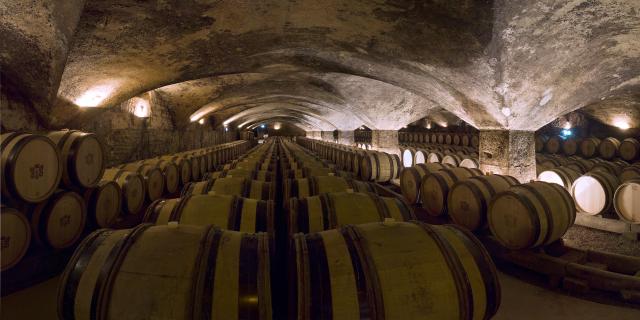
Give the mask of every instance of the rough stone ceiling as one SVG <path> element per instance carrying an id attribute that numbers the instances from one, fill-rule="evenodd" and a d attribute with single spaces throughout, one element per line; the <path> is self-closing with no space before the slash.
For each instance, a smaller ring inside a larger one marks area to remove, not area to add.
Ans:
<path id="1" fill-rule="evenodd" d="M 235 126 L 277 118 L 293 121 L 306 130 L 352 130 L 363 124 L 372 129 L 396 129 L 444 110 L 478 128 L 538 129 L 559 116 L 579 108 L 608 124 L 620 117 L 636 128 L 640 125 L 638 110 L 640 86 L 640 0 L 534 1 L 410 0 L 303 0 L 295 1 L 273 0 L 173 0 L 139 1 L 134 0 L 42 1 L 7 0 L 0 3 L 0 37 L 12 45 L 0 48 L 3 80 L 33 99 L 34 107 L 51 126 L 63 126 L 80 114 L 78 104 L 109 107 L 154 89 L 173 110 L 180 126 L 206 115 Z M 504 108 L 509 108 L 510 115 L 505 117 Z"/>

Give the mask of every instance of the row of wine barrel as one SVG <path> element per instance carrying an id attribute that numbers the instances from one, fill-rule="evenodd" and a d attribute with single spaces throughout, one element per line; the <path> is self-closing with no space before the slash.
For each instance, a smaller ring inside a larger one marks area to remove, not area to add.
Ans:
<path id="1" fill-rule="evenodd" d="M 495 315 L 500 303 L 500 288 L 495 267 L 486 251 L 475 237 L 463 229 L 452 225 L 432 226 L 417 222 L 365 223 L 306 235 L 298 234 L 293 240 L 293 250 L 289 265 L 290 307 L 288 319 L 307 319 L 313 316 L 322 319 L 367 319 L 372 317 L 394 319 L 486 319 Z M 274 256 L 267 233 L 255 234 L 224 230 L 209 226 L 174 225 L 160 226 L 143 224 L 133 229 L 96 231 L 85 239 L 76 251 L 61 278 L 58 309 L 60 319 L 78 319 L 112 318 L 124 314 L 133 319 L 165 318 L 242 319 L 273 319 L 271 267 Z M 430 301 L 426 309 L 423 301 Z"/>
<path id="2" fill-rule="evenodd" d="M 2 183 L 2 202 L 17 205 L 25 203 L 32 204 L 44 201 L 59 188 L 76 189 L 80 190 L 97 186 L 102 176 L 106 160 L 103 146 L 94 134 L 71 130 L 51 131 L 45 135 L 16 132 L 5 133 L 0 136 L 1 162 L 3 176 Z"/>
<path id="3" fill-rule="evenodd" d="M 328 160 L 336 165 L 338 169 L 352 172 L 363 180 L 369 181 L 386 182 L 398 178 L 402 165 L 399 157 L 395 154 L 391 154 L 384 152 L 359 149 L 355 147 L 317 140 L 300 137 L 295 140 L 300 145 L 317 154 L 320 158 Z"/>
<path id="4" fill-rule="evenodd" d="M 557 154 L 561 153 L 567 156 L 579 155 L 586 158 L 600 157 L 606 160 L 610 160 L 619 157 L 626 161 L 632 161 L 640 158 L 640 141 L 636 138 L 628 138 L 621 141 L 613 137 L 601 139 L 595 137 L 591 137 L 582 139 L 578 138 L 565 138 L 558 136 L 537 135 L 535 139 L 535 146 L 536 152 L 543 152 L 551 154 Z"/>
<path id="5" fill-rule="evenodd" d="M 400 149 L 404 168 L 410 167 L 422 163 L 440 163 L 449 164 L 455 167 L 479 168 L 478 156 L 476 150 L 466 147 L 457 147 L 457 148 L 432 145 L 423 145 L 419 147 L 407 146 L 401 146 Z"/>
<path id="6" fill-rule="evenodd" d="M 640 176 L 640 162 L 630 166 L 619 160 L 615 162 L 581 160 L 574 162 L 567 158 L 565 162 L 554 159 L 556 167 L 549 168 L 548 160 L 545 167 L 538 175 L 538 180 L 557 184 L 569 191 L 574 200 L 578 211 L 590 215 L 602 215 L 615 211 L 620 219 L 633 224 L 640 224 L 640 208 L 638 204 L 640 197 L 640 191 L 637 187 Z"/>
<path id="7" fill-rule="evenodd" d="M 478 148 L 479 144 L 479 139 L 477 134 L 457 133 L 442 133 L 420 132 L 401 132 L 398 133 L 398 138 L 400 143 L 418 143 L 448 145 L 471 147 Z"/>

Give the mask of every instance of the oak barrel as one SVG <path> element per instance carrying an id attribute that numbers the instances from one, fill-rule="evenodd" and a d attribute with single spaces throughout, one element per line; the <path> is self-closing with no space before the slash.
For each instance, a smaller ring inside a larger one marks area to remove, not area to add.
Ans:
<path id="1" fill-rule="evenodd" d="M 355 192 L 374 192 L 375 188 L 373 183 L 340 177 L 334 176 L 317 176 L 301 179 L 290 179 L 285 181 L 284 201 L 288 204 L 288 199 L 295 197 L 301 198 L 318 195 L 322 193 L 335 192 L 344 192 L 350 189 Z"/>
<path id="2" fill-rule="evenodd" d="M 603 161 L 595 163 L 593 167 L 592 167 L 590 171 L 600 171 L 607 172 L 613 175 L 617 176 L 621 174 L 624 169 L 624 168 L 628 167 L 628 164 L 619 160 L 617 161 Z"/>
<path id="3" fill-rule="evenodd" d="M 447 199 L 450 188 L 457 182 L 474 176 L 482 175 L 481 171 L 477 169 L 461 168 L 451 168 L 447 169 L 436 171 L 424 176 L 420 188 L 420 197 L 422 206 L 429 215 L 435 216 L 444 215 L 447 211 Z"/>
<path id="4" fill-rule="evenodd" d="M 583 174 L 568 167 L 557 167 L 550 169 L 546 170 L 538 174 L 537 180 L 550 183 L 555 183 L 561 186 L 567 190 L 571 190 L 574 181 Z"/>
<path id="5" fill-rule="evenodd" d="M 617 189 L 614 196 L 614 207 L 621 220 L 634 224 L 640 224 L 640 178 L 623 182 Z"/>
<path id="6" fill-rule="evenodd" d="M 225 177 L 223 178 L 217 178 L 199 182 L 193 182 L 184 186 L 181 195 L 183 197 L 193 194 L 206 194 L 211 192 L 222 195 L 232 195 L 254 199 L 263 200 L 275 200 L 275 183 L 249 179 L 240 177 Z"/>
<path id="7" fill-rule="evenodd" d="M 545 135 L 536 135 L 535 138 L 535 152 L 538 153 L 542 152 L 544 150 L 547 140 L 548 142 L 549 137 Z"/>
<path id="8" fill-rule="evenodd" d="M 145 200 L 145 184 L 142 176 L 138 173 L 115 168 L 110 168 L 105 170 L 103 177 L 103 181 L 114 181 L 119 185 L 122 191 L 122 210 L 129 214 L 137 214 L 141 209 Z"/>
<path id="9" fill-rule="evenodd" d="M 398 178 L 400 171 L 402 168 L 399 157 L 394 154 L 389 154 L 384 152 L 374 151 L 370 151 L 362 157 L 360 164 L 360 175 L 363 180 L 382 182 L 386 182 Z"/>
<path id="10" fill-rule="evenodd" d="M 600 143 L 598 147 L 598 152 L 603 159 L 610 160 L 618 155 L 618 150 L 621 144 L 618 139 L 611 137 L 603 139 Z"/>
<path id="11" fill-rule="evenodd" d="M 380 221 L 381 222 L 388 218 L 403 221 L 415 220 L 412 210 L 405 202 L 393 197 L 382 197 L 370 192 L 336 192 L 301 198 L 290 198 L 288 222 L 290 235 L 300 232 L 306 233 L 317 232 L 332 229 L 349 224 L 357 224 Z"/>
<path id="12" fill-rule="evenodd" d="M 0 255 L 0 271 L 8 270 L 14 266 L 23 258 L 26 253 L 31 241 L 31 229 L 30 224 L 23 213 L 13 208 L 2 206 L 0 210 L 1 246 Z"/>
<path id="13" fill-rule="evenodd" d="M 443 158 L 444 158 L 444 153 L 442 152 L 437 151 L 433 151 L 429 153 L 427 159 L 427 163 L 441 163 Z"/>
<path id="14" fill-rule="evenodd" d="M 63 167 L 62 184 L 68 188 L 78 187 L 83 188 L 87 188 L 94 187 L 100 181 L 105 168 L 106 157 L 103 146 L 95 134 L 82 132 L 75 130 L 50 131 L 47 135 L 57 146 L 60 152 L 63 163 Z"/>
<path id="15" fill-rule="evenodd" d="M 80 238 L 85 227 L 86 221 L 86 206 L 83 198 L 75 192 L 60 190 L 55 193 L 47 200 L 37 205 L 28 208 L 26 213 L 30 218 L 34 241 L 41 246 L 57 249 L 63 249 L 74 245 Z"/>
<path id="16" fill-rule="evenodd" d="M 518 180 L 513 177 L 504 175 L 492 175 L 482 176 L 472 177 L 458 182 L 453 185 L 447 199 L 448 213 L 455 224 L 462 226 L 472 231 L 486 226 L 487 222 L 487 214 L 489 202 L 496 194 L 506 190 L 515 185 L 519 184 Z"/>
<path id="17" fill-rule="evenodd" d="M 156 167 L 161 170 L 164 178 L 165 193 L 171 195 L 178 191 L 181 181 L 180 177 L 180 173 L 178 167 L 175 163 L 168 160 L 158 159 L 149 159 L 142 161 L 142 163 L 151 165 Z"/>
<path id="18" fill-rule="evenodd" d="M 504 247 L 511 249 L 522 249 L 546 245 L 560 239 L 573 224 L 576 216 L 576 208 L 569 192 L 557 184 L 541 182 L 536 181 L 511 187 L 507 190 L 497 194 L 489 204 L 488 217 L 488 222 L 491 232 Z"/>
<path id="19" fill-rule="evenodd" d="M 166 224 L 172 221 L 177 221 L 182 225 L 214 225 L 224 229 L 251 233 L 262 232 L 274 233 L 274 201 L 268 201 L 245 198 L 231 195 L 205 194 L 207 195 L 188 195 L 182 198 L 172 199 L 160 199 L 151 204 L 147 209 L 143 221 L 158 224 Z"/>
<path id="20" fill-rule="evenodd" d="M 118 230 L 98 230 L 87 237 L 76 250 L 62 275 L 58 293 L 58 318 L 66 320 L 113 319 L 271 319 L 270 257 L 268 236 L 264 233 L 252 234 L 223 230 L 213 227 L 181 225 L 157 226 L 142 224 L 132 229 Z"/>
<path id="21" fill-rule="evenodd" d="M 578 151 L 579 143 L 579 139 L 575 138 L 568 138 L 562 142 L 562 150 L 565 156 L 571 156 L 575 155 Z"/>
<path id="22" fill-rule="evenodd" d="M 598 147 L 600 143 L 600 139 L 593 137 L 589 137 L 591 138 L 586 138 L 581 141 L 580 146 L 580 153 L 586 158 L 590 158 L 595 156 L 598 149 Z"/>
<path id="23" fill-rule="evenodd" d="M 459 167 L 461 162 L 464 158 L 462 156 L 455 154 L 447 154 L 449 155 L 445 155 L 442 159 L 442 163 L 444 164 L 448 164 L 454 167 Z"/>
<path id="24" fill-rule="evenodd" d="M 545 151 L 548 153 L 555 154 L 559 152 L 560 151 L 561 143 L 560 137 L 556 136 L 552 136 L 546 141 L 545 146 Z"/>
<path id="25" fill-rule="evenodd" d="M 418 202 L 420 198 L 419 195 L 420 187 L 423 176 L 432 172 L 447 168 L 450 166 L 440 163 L 422 163 L 410 168 L 404 168 L 400 176 L 400 183 L 401 193 L 410 204 L 414 204 Z"/>
<path id="26" fill-rule="evenodd" d="M 619 179 L 615 176 L 609 173 L 602 171 L 591 171 L 575 180 L 571 189 L 571 195 L 573 196 L 577 210 L 589 215 L 596 215 L 609 212 L 613 207 L 613 196 L 620 183 Z"/>
<path id="27" fill-rule="evenodd" d="M 191 181 L 192 176 L 191 173 L 191 162 L 186 158 L 175 155 L 173 156 L 163 156 L 158 159 L 167 160 L 173 162 L 177 166 L 179 174 L 180 181 L 179 185 L 183 185 Z"/>
<path id="28" fill-rule="evenodd" d="M 469 157 L 462 159 L 460 162 L 459 167 L 470 168 L 475 169 L 473 168 L 478 168 L 480 167 L 479 162 L 476 158 L 467 158 Z"/>
<path id="29" fill-rule="evenodd" d="M 471 319 L 478 320 L 491 318 L 496 312 L 500 303 L 500 288 L 495 267 L 488 253 L 472 234 L 454 225 L 429 225 L 419 222 L 399 222 L 375 223 L 345 226 L 337 229 L 304 235 L 298 233 L 293 240 L 293 253 L 290 266 L 290 284 L 289 319 Z"/>
<path id="30" fill-rule="evenodd" d="M 20 202 L 37 203 L 46 199 L 54 193 L 58 186 L 62 176 L 63 164 L 60 154 L 55 144 L 48 137 L 17 132 L 3 133 L 0 137 L 2 180 L 2 192 L 3 202 Z"/>
<path id="31" fill-rule="evenodd" d="M 107 228 L 112 226 L 116 221 L 121 212 L 122 204 L 122 192 L 120 187 L 115 181 L 103 181 L 105 180 L 99 182 L 96 187 L 85 190 L 83 197 L 87 206 L 88 217 L 92 225 L 101 228 Z"/>
<path id="32" fill-rule="evenodd" d="M 640 157 L 640 140 L 633 138 L 627 138 L 622 141 L 619 148 L 619 153 L 621 158 L 626 161 L 631 161 L 636 159 Z"/>
<path id="33" fill-rule="evenodd" d="M 154 201 L 158 199 L 163 195 L 165 188 L 164 183 L 165 185 L 164 176 L 161 170 L 155 166 L 149 164 L 139 163 L 134 163 L 130 164 L 126 164 L 118 167 L 123 170 L 135 172 L 141 175 L 145 184 L 145 195 L 148 202 Z"/>
<path id="34" fill-rule="evenodd" d="M 625 182 L 633 179 L 640 178 L 640 163 L 636 163 L 636 164 L 629 166 L 625 167 L 622 171 L 619 176 L 619 178 L 621 182 Z"/>

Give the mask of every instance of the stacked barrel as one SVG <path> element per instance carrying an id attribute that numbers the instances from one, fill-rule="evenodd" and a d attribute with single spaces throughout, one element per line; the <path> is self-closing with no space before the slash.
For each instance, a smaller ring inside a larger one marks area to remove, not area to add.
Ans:
<path id="1" fill-rule="evenodd" d="M 628 138 L 621 141 L 611 137 L 603 139 L 594 138 L 562 140 L 558 137 L 537 136 L 536 140 L 537 148 L 548 152 L 536 154 L 536 159 L 538 166 L 538 180 L 557 184 L 569 191 L 579 212 L 588 215 L 616 216 L 627 223 L 640 224 L 640 187 L 640 162 L 630 163 L 640 160 L 640 144 L 636 138 Z"/>
<path id="2" fill-rule="evenodd" d="M 93 134 L 70 130 L 48 132 L 44 135 L 15 132 L 5 133 L 1 135 L 2 169 L 2 206 L 0 223 L 2 230 L 2 272 L 14 266 L 30 251 L 34 253 L 51 250 L 58 251 L 71 247 L 81 238 L 88 220 L 93 225 L 107 222 L 112 219 L 114 202 L 119 201 L 119 189 L 115 186 L 99 183 L 104 171 L 105 155 L 103 146 Z"/>
<path id="3" fill-rule="evenodd" d="M 478 155 L 478 139 L 477 135 L 473 135 L 461 133 L 431 133 L 405 132 L 404 137 L 401 141 L 400 149 L 402 161 L 404 167 L 411 167 L 419 164 L 430 163 L 441 163 L 451 165 L 455 167 L 475 168 L 479 168 Z"/>

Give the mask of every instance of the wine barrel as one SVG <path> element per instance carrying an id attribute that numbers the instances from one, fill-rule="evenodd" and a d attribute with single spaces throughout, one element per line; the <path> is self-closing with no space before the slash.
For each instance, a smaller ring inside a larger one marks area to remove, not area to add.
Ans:
<path id="1" fill-rule="evenodd" d="M 497 194 L 489 204 L 488 217 L 489 228 L 500 244 L 509 249 L 522 249 L 536 247 L 549 244 L 561 238 L 574 223 L 576 215 L 576 208 L 570 194 L 563 188 L 556 184 L 541 182 L 530 182 L 530 183 L 513 186 L 507 190 Z"/>
<path id="2" fill-rule="evenodd" d="M 141 175 L 145 184 L 145 195 L 148 202 L 154 201 L 162 197 L 165 188 L 164 183 L 164 177 L 161 170 L 154 166 L 142 163 L 132 163 L 130 164 L 121 165 L 119 168 L 128 171 L 135 172 Z"/>
<path id="3" fill-rule="evenodd" d="M 444 158 L 444 154 L 443 152 L 433 151 L 429 153 L 427 159 L 427 163 L 441 163 L 443 158 Z"/>
<path id="4" fill-rule="evenodd" d="M 600 139 L 593 137 L 589 138 L 587 138 L 582 140 L 580 144 L 580 153 L 586 158 L 591 158 L 595 156 L 597 151 L 598 151 L 598 147 L 600 143 Z"/>
<path id="5" fill-rule="evenodd" d="M 622 171 L 619 176 L 619 178 L 621 182 L 625 182 L 633 179 L 640 178 L 640 163 L 636 163 L 636 164 L 629 166 L 625 167 Z"/>
<path id="6" fill-rule="evenodd" d="M 165 193 L 171 195 L 178 191 L 181 181 L 180 177 L 180 173 L 178 167 L 175 163 L 168 160 L 156 159 L 149 159 L 142 161 L 142 163 L 157 167 L 162 172 L 164 179 Z"/>
<path id="7" fill-rule="evenodd" d="M 285 181 L 284 201 L 288 204 L 288 199 L 295 197 L 301 198 L 318 195 L 323 193 L 336 192 L 345 192 L 350 189 L 355 192 L 376 192 L 373 183 L 333 176 L 317 176 L 301 179 L 292 179 Z"/>
<path id="8" fill-rule="evenodd" d="M 535 138 L 535 152 L 538 153 L 542 152 L 544 150 L 547 140 L 548 142 L 549 137 L 545 135 L 536 135 Z"/>
<path id="9" fill-rule="evenodd" d="M 422 164 L 426 163 L 427 158 L 430 151 L 429 151 L 426 149 L 418 149 L 415 151 L 414 162 L 414 166 L 418 164 Z"/>
<path id="10" fill-rule="evenodd" d="M 221 195 L 232 195 L 260 200 L 275 200 L 275 183 L 255 180 L 239 177 L 225 177 L 223 178 L 211 179 L 206 181 L 194 182 L 185 185 L 181 194 L 182 197 L 193 194 L 207 194 L 211 192 Z"/>
<path id="11" fill-rule="evenodd" d="M 96 187 L 85 190 L 83 197 L 87 206 L 88 217 L 92 225 L 101 228 L 107 228 L 113 226 L 121 212 L 122 202 L 122 192 L 120 187 L 116 182 L 110 181 L 100 181 Z"/>
<path id="12" fill-rule="evenodd" d="M 545 148 L 546 152 L 552 154 L 556 154 L 560 151 L 561 143 L 560 137 L 556 136 L 552 136 L 547 140 L 545 144 Z"/>
<path id="13" fill-rule="evenodd" d="M 105 169 L 106 158 L 103 146 L 95 134 L 82 132 L 75 130 L 50 131 L 47 135 L 57 146 L 60 151 L 63 163 L 63 173 L 61 181 L 67 188 L 79 187 L 80 188 L 90 188 L 96 186 L 101 179 Z"/>
<path id="14" fill-rule="evenodd" d="M 118 230 L 98 230 L 87 237 L 76 250 L 61 277 L 58 295 L 58 318 L 64 320 L 119 319 L 271 319 L 271 305 L 269 241 L 265 233 L 249 234 L 210 227 L 182 225 L 176 226 L 154 226 L 143 224 L 132 229 Z"/>
<path id="15" fill-rule="evenodd" d="M 481 171 L 477 169 L 461 168 L 451 168 L 433 172 L 430 174 L 423 177 L 420 189 L 420 195 L 422 206 L 429 215 L 435 216 L 444 215 L 447 211 L 447 199 L 450 188 L 457 182 L 474 176 L 482 175 Z"/>
<path id="16" fill-rule="evenodd" d="M 422 163 L 410 168 L 405 168 L 400 175 L 400 183 L 401 193 L 410 204 L 416 204 L 420 199 L 419 194 L 422 177 L 432 172 L 444 169 L 451 166 L 439 163 L 427 163 L 429 164 Z"/>
<path id="17" fill-rule="evenodd" d="M 459 167 L 461 162 L 463 159 L 464 158 L 456 154 L 447 154 L 449 155 L 445 155 L 442 159 L 442 163 L 450 165 L 454 167 Z"/>
<path id="18" fill-rule="evenodd" d="M 622 172 L 624 168 L 625 168 L 629 165 L 628 164 L 618 161 L 610 162 L 612 161 L 602 161 L 597 163 L 592 167 L 590 171 L 602 171 L 607 172 L 615 176 L 619 176 Z"/>
<path id="19" fill-rule="evenodd" d="M 510 176 L 496 175 L 489 175 L 485 176 L 475 176 L 458 182 L 453 185 L 447 199 L 448 212 L 455 224 L 463 226 L 471 231 L 479 229 L 486 226 L 488 205 L 492 198 L 498 193 L 506 190 L 515 185 L 519 184 L 518 180 Z"/>
<path id="20" fill-rule="evenodd" d="M 217 178 L 230 177 L 239 177 L 257 180 L 264 181 L 268 182 L 273 181 L 273 176 L 272 172 L 260 170 L 261 171 L 252 171 L 244 169 L 231 169 L 224 171 L 208 172 L 202 176 L 204 181 Z"/>
<path id="21" fill-rule="evenodd" d="M 579 144 L 579 140 L 575 138 L 567 138 L 562 144 L 562 150 L 565 156 L 571 156 L 575 155 L 578 151 Z"/>
<path id="22" fill-rule="evenodd" d="M 621 158 L 626 161 L 632 161 L 640 157 L 640 141 L 634 138 L 627 138 L 622 141 L 619 148 L 619 153 Z"/>
<path id="23" fill-rule="evenodd" d="M 469 146 L 471 141 L 469 140 L 471 140 L 469 136 L 470 135 L 464 134 L 461 138 L 461 145 L 465 147 Z"/>
<path id="24" fill-rule="evenodd" d="M 105 169 L 103 177 L 103 181 L 114 181 L 119 185 L 122 191 L 122 210 L 129 214 L 137 214 L 141 209 L 145 200 L 145 186 L 143 178 L 140 174 L 133 172 L 115 168 Z"/>
<path id="25" fill-rule="evenodd" d="M 361 159 L 360 168 L 360 175 L 363 180 L 368 181 L 386 182 L 398 178 L 400 171 L 402 168 L 399 157 L 394 154 L 389 154 L 384 152 L 370 151 Z"/>
<path id="26" fill-rule="evenodd" d="M 448 145 L 452 144 L 453 140 L 453 138 L 451 134 L 446 134 L 444 138 L 444 143 Z"/>
<path id="27" fill-rule="evenodd" d="M 74 245 L 80 238 L 85 227 L 86 221 L 86 206 L 84 200 L 77 193 L 69 191 L 59 190 L 48 199 L 40 204 L 31 207 L 27 209 L 26 214 L 30 217 L 33 234 L 33 238 L 36 243 L 42 246 L 55 249 L 63 249 Z"/>
<path id="28" fill-rule="evenodd" d="M 1 248 L 0 271 L 4 271 L 9 269 L 16 265 L 24 256 L 26 253 L 31 241 L 31 228 L 29 222 L 21 212 L 13 208 L 2 206 L 0 210 L 0 225 L 2 238 L 1 241 Z"/>
<path id="29" fill-rule="evenodd" d="M 404 168 L 410 167 L 414 165 L 415 149 L 410 147 L 405 149 L 401 149 L 402 159 L 402 163 Z"/>
<path id="30" fill-rule="evenodd" d="M 557 167 L 565 166 L 569 163 L 569 159 L 562 157 L 555 156 L 553 157 L 548 157 L 541 161 L 540 164 L 546 167 L 552 168 Z"/>
<path id="31" fill-rule="evenodd" d="M 595 164 L 596 162 L 591 159 L 586 159 L 578 157 L 571 157 L 566 159 L 568 160 L 565 165 L 566 167 L 574 170 L 583 174 L 591 170 Z"/>
<path id="32" fill-rule="evenodd" d="M 475 169 L 479 168 L 479 162 L 477 159 L 473 158 L 465 158 L 460 162 L 459 167 L 461 167 Z"/>
<path id="33" fill-rule="evenodd" d="M 489 255 L 482 245 L 471 233 L 453 225 L 436 226 L 417 222 L 401 222 L 377 223 L 344 226 L 339 229 L 305 235 L 297 234 L 293 240 L 293 254 L 290 267 L 291 284 L 289 319 L 490 319 L 496 312 L 500 303 L 500 288 L 495 267 Z"/>
<path id="34" fill-rule="evenodd" d="M 180 180 L 179 185 L 183 185 L 191 181 L 192 176 L 191 175 L 191 162 L 186 158 L 175 155 L 171 156 L 165 156 L 158 158 L 162 160 L 167 160 L 173 162 L 177 166 L 179 174 Z"/>
<path id="35" fill-rule="evenodd" d="M 2 179 L 2 192 L 3 202 L 18 202 L 37 203 L 43 201 L 53 194 L 58 186 L 62 176 L 63 164 L 60 154 L 55 144 L 48 137 L 16 132 L 1 134 L 0 139 Z"/>
<path id="36" fill-rule="evenodd" d="M 461 139 L 459 134 L 453 134 L 452 143 L 453 145 L 457 145 L 456 146 L 461 144 Z"/>
<path id="37" fill-rule="evenodd" d="M 574 181 L 580 177 L 583 174 L 568 167 L 557 167 L 555 168 L 546 170 L 538 174 L 537 180 L 549 183 L 553 183 L 557 184 L 570 191 Z"/>
<path id="38" fill-rule="evenodd" d="M 479 147 L 479 141 L 480 143 L 479 136 L 477 134 L 473 134 L 470 141 L 470 146 L 475 149 L 478 149 Z"/>
<path id="39" fill-rule="evenodd" d="M 202 226 L 213 225 L 229 230 L 253 233 L 260 232 L 274 233 L 274 202 L 252 199 L 229 195 L 217 195 L 208 194 L 204 195 L 189 195 L 182 198 L 157 200 L 148 207 L 142 221 L 158 224 L 166 224 L 172 221 L 178 221 L 180 225 L 198 225 Z"/>
<path id="40" fill-rule="evenodd" d="M 382 222 L 387 218 L 391 218 L 397 221 L 408 221 L 416 219 L 408 205 L 399 199 L 392 197 L 381 197 L 373 193 L 336 192 L 323 194 L 299 199 L 295 198 L 290 198 L 288 222 L 290 235 L 300 232 L 306 233 L 317 232 L 332 229 L 349 224 L 358 224 L 378 221 Z"/>
<path id="41" fill-rule="evenodd" d="M 618 155 L 618 150 L 621 144 L 618 139 L 611 137 L 603 139 L 600 143 L 598 147 L 598 152 L 603 159 L 610 160 Z"/>
<path id="42" fill-rule="evenodd" d="M 430 136 L 430 142 L 431 144 L 435 144 L 439 143 L 437 141 L 438 137 L 436 133 L 432 133 Z"/>
<path id="43" fill-rule="evenodd" d="M 571 191 L 571 195 L 573 196 L 577 210 L 589 215 L 596 215 L 609 212 L 612 208 L 612 202 L 615 191 L 620 184 L 619 179 L 615 176 L 603 171 L 591 171 L 574 181 Z"/>
<path id="44" fill-rule="evenodd" d="M 632 224 L 640 224 L 640 178 L 623 182 L 617 189 L 615 193 L 613 202 L 615 210 L 621 220 L 625 221 Z"/>

